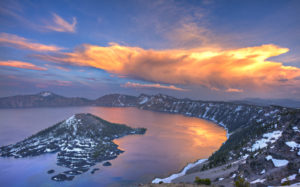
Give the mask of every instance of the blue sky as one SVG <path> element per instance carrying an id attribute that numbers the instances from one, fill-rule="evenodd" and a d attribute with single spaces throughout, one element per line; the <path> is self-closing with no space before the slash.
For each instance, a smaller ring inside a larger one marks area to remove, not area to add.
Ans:
<path id="1" fill-rule="evenodd" d="M 227 1 L 216 0 L 192 1 L 90 1 L 0 1 L 0 96 L 33 93 L 46 90 L 69 96 L 80 96 L 95 98 L 108 93 L 123 93 L 136 95 L 142 93 L 164 93 L 180 97 L 188 97 L 206 100 L 210 99 L 223 100 L 249 97 L 280 98 L 285 97 L 299 99 L 300 91 L 299 81 L 300 77 L 300 44 L 300 2 L 296 0 L 292 1 L 287 0 Z M 249 54 L 244 55 L 245 47 L 250 50 Z M 267 44 L 272 47 L 263 47 Z"/>

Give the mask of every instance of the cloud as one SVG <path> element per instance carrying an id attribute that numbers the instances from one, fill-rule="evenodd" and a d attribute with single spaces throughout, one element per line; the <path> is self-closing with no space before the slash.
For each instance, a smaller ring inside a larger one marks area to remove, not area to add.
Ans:
<path id="1" fill-rule="evenodd" d="M 62 53 L 55 55 L 51 54 L 49 55 L 43 54 L 35 56 L 44 60 L 81 66 L 88 66 L 104 70 L 111 73 L 136 79 L 166 84 L 199 85 L 217 90 L 229 91 L 233 91 L 232 88 L 239 90 L 266 90 L 273 87 L 284 86 L 299 87 L 299 81 L 294 79 L 300 75 L 300 69 L 296 67 L 286 66 L 281 63 L 269 61 L 268 58 L 280 55 L 289 51 L 289 49 L 270 44 L 252 47 L 234 49 L 204 48 L 164 50 L 155 50 L 151 49 L 147 50 L 137 47 L 122 46 L 112 42 L 109 46 L 105 47 L 86 44 L 72 52 Z M 283 79 L 287 81 L 278 81 Z"/>
<path id="2" fill-rule="evenodd" d="M 47 25 L 46 24 L 46 28 L 53 31 L 62 32 L 68 32 L 75 33 L 76 31 L 76 29 L 77 19 L 74 17 L 73 16 L 72 23 L 69 23 L 63 19 L 63 18 L 58 15 L 54 13 L 52 14 L 53 18 L 52 22 Z"/>
<path id="3" fill-rule="evenodd" d="M 56 52 L 62 49 L 64 49 L 53 45 L 46 45 L 38 43 L 34 43 L 27 39 L 13 34 L 4 33 L 0 33 L 0 44 L 5 45 L 6 45 L 22 49 L 31 50 L 39 52 Z"/>
<path id="4" fill-rule="evenodd" d="M 121 86 L 128 88 L 130 87 L 131 88 L 152 88 L 167 89 L 179 91 L 188 91 L 187 89 L 183 89 L 175 86 L 173 85 L 165 86 L 167 85 L 155 84 L 144 84 L 129 82 L 128 82 L 125 84 Z"/>
<path id="5" fill-rule="evenodd" d="M 229 88 L 225 90 L 227 91 L 225 92 L 232 92 L 237 93 L 241 93 L 244 91 L 242 89 Z"/>
<path id="6" fill-rule="evenodd" d="M 17 68 L 26 69 L 37 70 L 44 71 L 48 69 L 44 67 L 37 66 L 31 63 L 19 61 L 7 60 L 9 61 L 0 61 L 0 66 L 14 67 Z"/>

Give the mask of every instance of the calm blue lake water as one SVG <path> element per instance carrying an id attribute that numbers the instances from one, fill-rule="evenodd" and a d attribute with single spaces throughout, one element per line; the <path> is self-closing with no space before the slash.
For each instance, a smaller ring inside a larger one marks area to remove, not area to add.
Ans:
<path id="1" fill-rule="evenodd" d="M 10 158 L 0 158 L 0 182 L 1 186 L 107 186 L 133 186 L 143 183 L 148 183 L 156 177 L 166 177 L 170 174 L 180 171 L 187 163 L 193 162 L 199 159 L 206 158 L 213 152 L 219 148 L 226 139 L 226 131 L 222 128 L 210 122 L 196 118 L 187 117 L 180 115 L 153 112 L 134 108 L 85 107 L 68 107 L 64 108 L 45 108 L 23 109 L 4 109 L 0 110 L 0 146 L 15 143 L 37 132 L 69 117 L 76 113 L 91 113 L 111 122 L 126 124 L 133 127 L 144 127 L 148 129 L 145 135 L 136 135 L 128 136 L 115 140 L 116 142 L 124 152 L 115 159 L 111 160 L 112 166 L 104 168 L 101 163 L 95 166 L 101 169 L 94 174 L 89 172 L 75 177 L 73 181 L 59 182 L 52 181 L 50 178 L 58 172 L 67 170 L 67 168 L 56 166 L 56 154 L 47 154 L 36 157 L 18 159 Z M 46 174 L 49 169 L 53 169 L 56 171 L 53 175 Z"/>

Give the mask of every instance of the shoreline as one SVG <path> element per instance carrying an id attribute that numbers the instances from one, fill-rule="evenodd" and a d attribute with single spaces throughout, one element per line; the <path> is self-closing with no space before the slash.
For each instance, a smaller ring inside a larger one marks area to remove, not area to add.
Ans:
<path id="1" fill-rule="evenodd" d="M 209 159 L 200 159 L 193 163 L 190 163 L 181 170 L 181 172 L 173 174 L 168 177 L 164 178 L 156 178 L 150 183 L 158 183 L 162 181 L 164 183 L 171 183 L 171 181 L 177 178 L 185 175 L 188 169 L 195 167 L 195 166 L 204 162 L 208 160 Z"/>
<path id="2" fill-rule="evenodd" d="M 188 170 L 208 160 L 208 158 L 204 158 L 206 159 L 200 159 L 192 163 L 188 163 L 179 173 L 174 173 L 169 176 L 165 178 L 156 178 L 151 181 L 151 183 L 156 183 L 156 184 L 160 182 L 166 183 L 170 183 L 175 179 L 183 176 L 186 175 L 187 170 Z M 226 137 L 227 137 L 226 141 L 223 142 L 222 145 L 229 139 L 230 135 L 228 129 L 223 123 L 221 124 L 216 122 L 216 121 L 208 119 L 196 117 L 197 118 L 205 120 L 212 122 L 217 125 L 223 127 L 226 131 Z M 220 148 L 215 151 L 215 152 L 219 150 Z M 195 116 L 191 116 L 189 117 L 193 117 Z"/>

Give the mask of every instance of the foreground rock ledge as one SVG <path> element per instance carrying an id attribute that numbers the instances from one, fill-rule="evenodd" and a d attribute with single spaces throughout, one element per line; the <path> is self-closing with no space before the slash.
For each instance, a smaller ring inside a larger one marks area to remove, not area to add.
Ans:
<path id="1" fill-rule="evenodd" d="M 0 147 L 0 157 L 8 157 L 21 158 L 39 155 L 49 153 L 57 153 L 57 165 L 71 169 L 52 177 L 52 180 L 60 181 L 71 180 L 77 175 L 87 172 L 92 166 L 99 162 L 116 158 L 122 152 L 112 140 L 126 135 L 135 134 L 144 134 L 147 130 L 144 128 L 132 128 L 121 124 L 111 123 L 91 114 L 76 114 L 69 118 L 37 133 L 26 139 L 15 144 Z"/>

